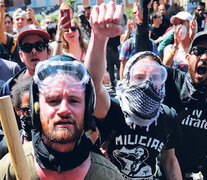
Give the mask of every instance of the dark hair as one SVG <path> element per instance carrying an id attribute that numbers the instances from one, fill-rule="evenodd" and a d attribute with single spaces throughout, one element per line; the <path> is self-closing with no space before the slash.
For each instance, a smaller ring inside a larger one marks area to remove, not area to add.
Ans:
<path id="1" fill-rule="evenodd" d="M 13 18 L 9 13 L 5 13 L 4 16 L 4 18 L 8 18 L 7 17 L 11 19 L 11 22 L 13 22 Z"/>
<path id="2" fill-rule="evenodd" d="M 200 6 L 204 7 L 205 10 L 205 3 L 204 2 L 200 2 L 198 6 Z"/>
<path id="3" fill-rule="evenodd" d="M 20 108 L 22 103 L 22 98 L 21 100 L 22 96 L 26 93 L 29 93 L 30 86 L 32 81 L 32 78 L 26 78 L 26 79 L 21 76 L 16 80 L 16 84 L 12 87 L 11 98 L 12 96 L 12 102 L 13 106 L 17 106 L 15 107 Z"/>
<path id="4" fill-rule="evenodd" d="M 161 65 L 162 65 L 162 62 L 160 58 L 155 54 L 149 51 L 146 51 L 144 52 L 139 56 L 137 58 L 134 62 L 133 64 L 135 64 L 137 61 L 142 59 L 146 57 L 149 57 L 153 60 L 157 62 Z"/>
<path id="5" fill-rule="evenodd" d="M 160 12 L 156 11 L 152 13 L 151 16 L 151 20 L 153 23 L 153 19 L 158 17 L 161 16 Z"/>
<path id="6" fill-rule="evenodd" d="M 46 29 L 49 35 L 50 35 L 50 36 L 51 41 L 54 37 L 53 36 L 53 34 L 56 34 L 57 30 L 57 24 L 53 23 L 51 23 L 47 25 Z"/>

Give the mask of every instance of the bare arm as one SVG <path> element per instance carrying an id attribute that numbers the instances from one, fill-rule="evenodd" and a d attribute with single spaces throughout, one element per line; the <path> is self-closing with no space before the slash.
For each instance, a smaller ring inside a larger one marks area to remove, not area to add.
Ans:
<path id="1" fill-rule="evenodd" d="M 162 162 L 165 172 L 166 176 L 168 180 L 182 180 L 182 176 L 179 164 L 177 159 L 175 155 L 175 151 L 174 149 L 171 149 L 167 150 L 163 150 L 162 155 Z"/>
<path id="2" fill-rule="evenodd" d="M 130 34 L 132 30 L 132 23 L 133 23 L 129 18 L 127 22 L 127 27 L 128 27 L 124 34 L 122 34 L 120 38 L 121 44 L 123 44 L 130 36 Z"/>
<path id="3" fill-rule="evenodd" d="M 91 15 L 90 23 L 92 27 L 92 32 L 88 49 L 86 54 L 85 63 L 89 72 L 93 79 L 96 91 L 96 103 L 95 116 L 98 118 L 104 118 L 106 115 L 110 107 L 110 98 L 108 93 L 104 87 L 102 83 L 104 76 L 106 68 L 106 47 L 109 37 L 114 37 L 120 35 L 123 31 L 123 27 L 120 25 L 123 14 L 123 6 L 119 5 L 116 6 L 112 1 L 107 4 L 102 4 L 99 6 L 94 6 Z"/>
<path id="4" fill-rule="evenodd" d="M 181 38 L 179 34 L 180 29 L 181 31 L 181 25 L 176 31 L 175 29 L 174 39 L 174 43 L 170 48 L 168 45 L 168 47 L 164 49 L 163 60 L 163 64 L 165 65 L 172 66 L 173 64 L 173 60 L 175 53 L 178 48 L 178 46 L 181 40 Z"/>
<path id="5" fill-rule="evenodd" d="M 168 46 L 164 49 L 163 62 L 164 65 L 172 66 L 173 64 L 173 60 L 175 53 L 178 48 L 178 47 L 173 44 L 172 46 L 170 45 Z"/>
<path id="6" fill-rule="evenodd" d="M 120 80 L 123 80 L 123 74 L 124 70 L 127 60 L 122 60 L 120 63 L 120 74 L 119 72 L 120 76 Z"/>
<path id="7" fill-rule="evenodd" d="M 6 44 L 7 42 L 7 35 L 5 33 L 5 25 L 4 21 L 5 7 L 4 2 L 1 1 L 0 4 L 0 41 L 2 44 Z"/>
<path id="8" fill-rule="evenodd" d="M 65 28 L 68 24 L 70 22 L 68 22 L 64 24 L 63 25 L 63 21 L 64 17 L 60 17 L 62 18 L 59 18 L 57 29 L 56 39 L 56 43 L 55 47 L 53 51 L 53 56 L 58 55 L 64 54 L 63 53 L 63 46 L 62 48 L 63 35 L 64 31 L 68 29 L 65 29 Z"/>
<path id="9" fill-rule="evenodd" d="M 28 8 L 27 11 L 27 19 L 31 21 L 31 23 L 39 27 L 40 27 L 40 26 L 35 16 L 35 13 L 33 9 L 32 8 Z"/>

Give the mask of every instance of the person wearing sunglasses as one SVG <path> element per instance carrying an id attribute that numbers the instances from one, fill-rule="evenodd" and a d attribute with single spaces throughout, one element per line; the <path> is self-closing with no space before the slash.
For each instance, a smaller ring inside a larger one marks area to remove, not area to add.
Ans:
<path id="1" fill-rule="evenodd" d="M 10 93 L 12 87 L 15 83 L 15 78 L 16 80 L 19 76 L 23 76 L 25 79 L 34 75 L 35 68 L 38 62 L 41 61 L 48 59 L 49 56 L 50 58 L 51 51 L 49 47 L 48 48 L 48 43 L 50 39 L 50 37 L 48 33 L 40 28 L 32 24 L 21 29 L 20 33 L 18 35 L 17 41 L 18 41 L 20 48 L 19 54 L 22 62 L 24 63 L 26 67 L 24 68 L 17 74 L 11 79 L 6 82 L 3 86 L 1 90 L 0 96 L 11 94 Z"/>
<path id="2" fill-rule="evenodd" d="M 204 178 L 202 179 L 207 179 L 207 172 L 206 170 L 207 166 L 206 162 L 207 144 L 207 121 L 206 123 L 207 115 L 207 32 L 203 31 L 196 34 L 190 46 L 189 52 L 186 56 L 186 60 L 188 61 L 188 71 L 189 72 L 185 73 L 173 68 L 167 67 L 168 75 L 166 82 L 166 96 L 164 102 L 167 105 L 175 109 L 178 114 L 178 118 L 180 126 L 181 134 L 181 145 L 176 149 L 176 153 L 180 164 L 183 175 L 183 179 L 188 179 L 193 173 L 197 173 L 202 172 Z"/>
<path id="3" fill-rule="evenodd" d="M 68 55 L 72 57 L 81 61 L 84 61 L 86 52 L 87 50 L 87 45 L 88 45 L 86 40 L 83 36 L 81 29 L 76 20 L 71 17 L 71 26 L 70 28 L 66 28 L 68 24 L 68 22 L 64 23 L 64 17 L 63 17 L 59 19 L 59 21 L 57 30 L 56 45 L 56 46 L 54 50 L 53 55 L 64 54 Z M 68 6 L 65 2 L 61 4 L 60 9 L 60 10 L 64 8 L 69 8 L 69 4 Z"/>

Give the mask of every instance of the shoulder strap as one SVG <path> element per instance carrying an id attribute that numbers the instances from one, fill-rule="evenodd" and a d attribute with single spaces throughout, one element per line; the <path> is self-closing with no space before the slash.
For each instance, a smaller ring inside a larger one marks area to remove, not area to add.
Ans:
<path id="1" fill-rule="evenodd" d="M 12 46 L 10 48 L 9 54 L 10 58 L 11 58 L 15 50 L 17 43 L 17 39 L 13 37 L 12 40 L 13 38 L 12 42 Z"/>

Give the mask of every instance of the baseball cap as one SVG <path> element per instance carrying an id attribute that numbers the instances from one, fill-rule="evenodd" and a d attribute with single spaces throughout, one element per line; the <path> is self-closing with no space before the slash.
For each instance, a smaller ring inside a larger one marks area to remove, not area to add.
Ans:
<path id="1" fill-rule="evenodd" d="M 170 21 L 173 25 L 176 18 L 183 20 L 192 21 L 193 17 L 190 13 L 183 11 L 180 12 L 175 15 L 171 17 Z"/>
<path id="2" fill-rule="evenodd" d="M 38 35 L 42 37 L 42 38 L 48 42 L 49 42 L 50 38 L 49 34 L 45 31 L 39 27 L 33 24 L 31 24 L 21 29 L 19 34 L 17 38 L 17 41 L 21 44 L 22 39 L 26 36 L 31 35 Z"/>
<path id="3" fill-rule="evenodd" d="M 190 53 L 192 49 L 192 48 L 197 45 L 200 41 L 201 40 L 206 40 L 207 43 L 207 31 L 202 31 L 197 33 L 196 34 L 194 37 L 194 38 L 191 43 L 189 50 Z"/>

